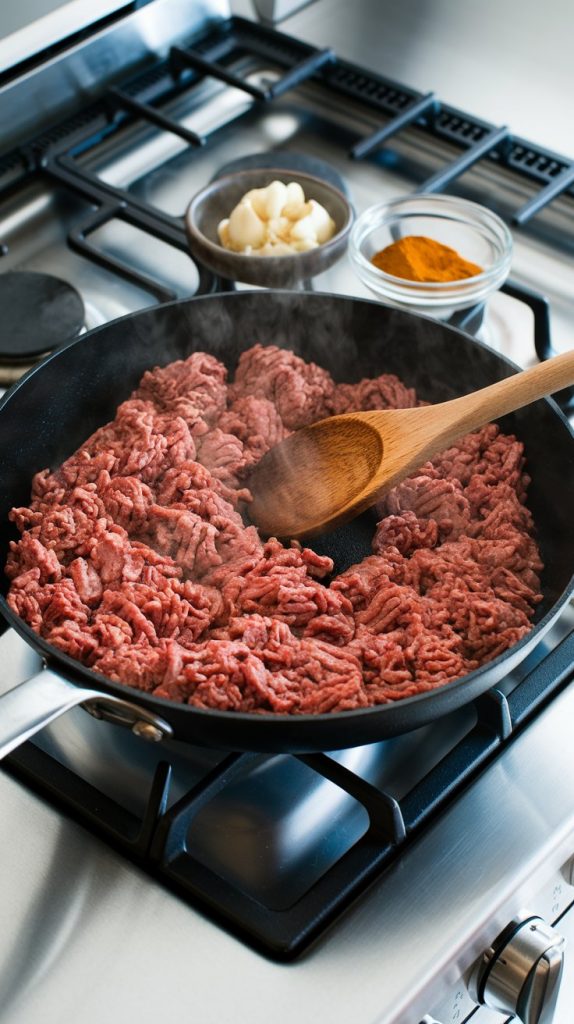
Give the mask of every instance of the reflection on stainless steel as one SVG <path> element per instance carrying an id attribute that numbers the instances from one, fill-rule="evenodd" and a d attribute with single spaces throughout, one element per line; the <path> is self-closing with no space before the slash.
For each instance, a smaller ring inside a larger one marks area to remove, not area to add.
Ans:
<path id="1" fill-rule="evenodd" d="M 198 287 L 198 271 L 189 254 L 183 252 L 117 219 L 115 219 L 91 234 L 90 241 L 102 251 L 120 259 L 153 279 L 160 278 L 163 285 L 173 291 L 174 296 L 182 298 L 195 294 Z"/>
<path id="2" fill-rule="evenodd" d="M 72 281 L 84 299 L 88 329 L 150 304 L 154 300 L 147 292 L 113 275 L 72 251 L 67 244 L 66 235 L 71 228 L 84 220 L 92 209 L 89 203 L 62 190 L 38 183 L 23 190 L 13 197 L 4 219 L 4 207 L 0 212 L 0 237 L 8 246 L 8 252 L 2 259 L 2 270 L 32 270 L 47 271 L 66 281 Z"/>
<path id="3" fill-rule="evenodd" d="M 11 917 L 3 919 L 11 925 L 5 929 L 10 935 L 10 944 L 3 952 L 0 964 L 0 984 L 2 992 L 0 1019 L 8 1021 L 25 1003 L 30 992 L 38 989 L 65 960 L 95 896 L 100 899 L 104 898 L 102 879 L 98 874 L 94 860 L 85 856 L 85 846 L 81 833 L 71 833 L 63 820 L 60 825 L 49 831 L 42 845 L 47 856 L 39 871 L 34 870 L 20 900 L 14 900 Z M 21 856 L 17 871 L 25 870 L 34 866 L 34 859 L 20 850 Z M 3 811 L 11 808 L 9 799 Z"/>
<path id="4" fill-rule="evenodd" d="M 313 0 L 252 0 L 253 7 L 260 19 L 265 23 L 277 24 L 290 17 L 294 14 L 302 7 L 313 2 Z"/>
<path id="5" fill-rule="evenodd" d="M 176 207 L 169 186 L 171 179 L 169 162 L 178 155 L 186 152 L 190 163 L 194 162 L 187 143 L 176 135 L 151 128 L 147 125 L 138 124 L 123 130 L 110 144 L 103 143 L 85 163 L 109 184 L 127 188 L 157 169 L 160 178 L 164 178 L 165 192 L 164 203 L 158 201 L 158 197 L 147 197 L 160 208 L 175 215 L 182 215 L 188 202 Z M 213 131 L 245 113 L 254 105 L 255 101 L 240 90 L 207 79 L 189 94 L 185 94 L 165 106 L 165 111 L 183 126 L 196 132 L 200 135 Z M 248 75 L 247 79 L 254 84 L 259 84 L 259 75 Z"/>
<path id="6" fill-rule="evenodd" d="M 207 867 L 273 909 L 280 909 L 291 906 L 367 831 L 368 814 L 355 800 L 302 764 L 288 757 L 278 757 L 261 761 L 256 769 L 229 786 L 196 815 L 187 836 L 187 850 Z M 381 760 L 382 752 L 376 745 L 347 751 L 335 756 L 347 768 L 360 774 Z"/>
<path id="7" fill-rule="evenodd" d="M 566 883 L 570 885 L 574 885 L 574 857 L 565 863 L 562 868 L 562 874 Z"/>
<path id="8" fill-rule="evenodd" d="M 4 5 L 0 15 L 0 66 L 7 69 L 29 58 L 47 47 L 57 44 L 81 30 L 115 12 L 124 5 L 125 0 L 28 0 L 27 3 Z"/>

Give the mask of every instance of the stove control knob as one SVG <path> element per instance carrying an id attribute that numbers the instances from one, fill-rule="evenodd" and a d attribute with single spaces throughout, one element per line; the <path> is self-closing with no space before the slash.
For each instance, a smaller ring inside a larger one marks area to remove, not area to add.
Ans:
<path id="1" fill-rule="evenodd" d="M 477 964 L 471 978 L 471 993 L 478 1003 L 500 1012 L 514 1014 L 524 1024 L 548 1024 L 552 1021 L 562 975 L 564 939 L 540 917 L 530 916 L 514 920 L 501 934 Z"/>

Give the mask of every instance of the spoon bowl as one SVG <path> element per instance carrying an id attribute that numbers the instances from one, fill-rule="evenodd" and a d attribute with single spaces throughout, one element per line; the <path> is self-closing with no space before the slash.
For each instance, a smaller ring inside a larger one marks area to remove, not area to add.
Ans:
<path id="1" fill-rule="evenodd" d="M 349 520 L 371 505 L 426 461 L 467 433 L 540 398 L 574 383 L 574 354 L 573 350 L 464 397 L 436 405 L 397 410 L 378 410 L 345 414 L 328 418 L 297 431 L 267 453 L 254 469 L 248 484 L 253 497 L 249 512 L 251 520 L 268 536 L 304 538 L 315 535 Z"/>

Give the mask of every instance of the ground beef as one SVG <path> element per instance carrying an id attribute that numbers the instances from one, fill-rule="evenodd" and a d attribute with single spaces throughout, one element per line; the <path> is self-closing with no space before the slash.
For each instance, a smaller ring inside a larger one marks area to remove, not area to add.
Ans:
<path id="1" fill-rule="evenodd" d="M 250 468 L 272 447 L 287 437 L 290 432 L 285 426 L 275 405 L 268 399 L 248 394 L 233 401 L 228 411 L 220 418 L 219 425 L 222 430 L 234 435 L 242 442 L 245 464 Z"/>
<path id="2" fill-rule="evenodd" d="M 275 406 L 284 428 L 294 430 L 325 417 L 333 411 L 335 384 L 327 371 L 313 363 L 307 363 L 290 351 L 272 346 L 255 345 L 243 353 L 239 361 L 234 382 L 229 391 L 233 402 L 248 395 L 266 399 Z"/>
<path id="3" fill-rule="evenodd" d="M 331 401 L 331 411 L 336 414 L 342 414 L 350 411 L 401 408 L 409 408 L 417 405 L 415 389 L 408 388 L 393 374 L 383 374 L 376 378 L 366 378 L 355 384 L 349 384 L 343 383 L 336 386 Z"/>
<path id="4" fill-rule="evenodd" d="M 540 596 L 540 561 L 531 514 L 525 504 L 528 482 L 521 443 L 492 425 L 468 435 L 391 491 L 377 508 L 371 555 L 333 579 L 331 560 L 296 542 L 262 541 L 254 527 L 245 525 L 248 473 L 268 449 L 300 427 L 328 415 L 359 409 L 411 407 L 417 404 L 415 392 L 389 373 L 354 384 L 335 384 L 327 371 L 275 346 L 256 345 L 241 356 L 233 384 L 220 361 L 204 353 L 146 372 L 134 394 L 118 408 L 115 419 L 98 430 L 58 469 L 36 474 L 29 506 L 11 510 L 22 539 L 12 544 L 6 567 L 10 606 L 44 639 L 113 680 L 171 700 L 219 710 L 299 714 L 334 712 L 397 700 L 441 686 L 497 656 L 527 633 Z"/>

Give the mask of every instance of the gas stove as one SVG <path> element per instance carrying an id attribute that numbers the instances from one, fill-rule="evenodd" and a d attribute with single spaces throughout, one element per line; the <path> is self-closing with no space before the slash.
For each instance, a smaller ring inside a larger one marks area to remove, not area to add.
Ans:
<path id="1" fill-rule="evenodd" d="M 519 950 L 536 966 L 532 993 L 520 981 L 522 1014 L 539 999 L 550 1004 L 563 953 L 560 938 L 574 934 L 574 805 L 570 748 L 573 720 L 574 613 L 570 607 L 530 657 L 493 692 L 432 725 L 391 741 L 327 755 L 266 757 L 148 744 L 115 723 L 96 721 L 78 708 L 13 753 L 0 776 L 5 832 L 3 918 L 13 923 L 0 940 L 0 1022 L 65 1021 L 81 1005 L 80 1020 L 175 1018 L 191 1011 L 203 1021 L 286 1020 L 398 1024 L 465 1021 L 498 1024 L 509 1017 L 477 1003 L 502 997 L 496 971 Z M 573 319 L 574 171 L 547 117 L 541 145 L 493 122 L 491 110 L 461 111 L 452 95 L 429 92 L 435 82 L 402 81 L 393 41 L 405 31 L 402 14 L 365 1 L 352 6 L 360 29 L 354 36 L 347 5 L 320 0 L 275 29 L 258 23 L 247 4 L 196 3 L 156 0 L 144 5 L 101 4 L 99 17 L 67 24 L 66 40 L 54 19 L 38 51 L 15 46 L 40 35 L 16 33 L 0 50 L 14 59 L 0 80 L 0 286 L 46 288 L 66 338 L 156 302 L 229 288 L 190 259 L 181 218 L 192 195 L 223 170 L 248 163 L 310 169 L 342 184 L 358 213 L 374 202 L 415 191 L 444 190 L 484 203 L 516 225 L 512 280 L 481 309 L 470 310 L 462 325 L 524 367 L 570 345 Z M 0 373 L 6 386 L 56 343 L 34 314 L 26 333 L 21 316 L 0 340 Z M 38 657 L 10 630 L 1 637 L 2 692 L 41 669 Z M 317 290 L 371 298 L 345 258 L 312 283 Z M 550 1022 L 569 1021 L 574 966 L 567 948 L 561 996 Z"/>

